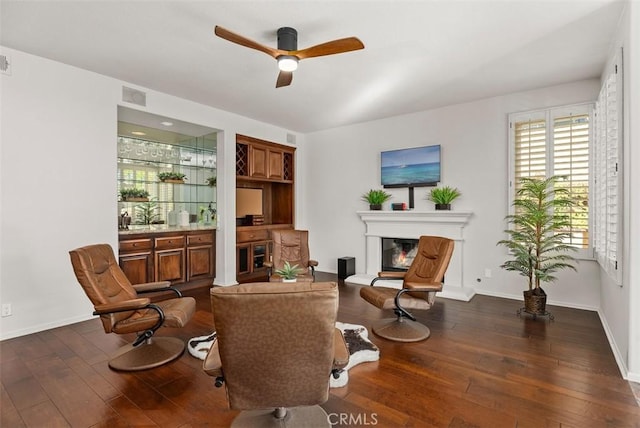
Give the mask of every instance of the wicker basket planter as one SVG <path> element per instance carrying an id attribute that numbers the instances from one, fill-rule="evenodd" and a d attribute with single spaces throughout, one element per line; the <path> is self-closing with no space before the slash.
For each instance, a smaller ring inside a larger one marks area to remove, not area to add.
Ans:
<path id="1" fill-rule="evenodd" d="M 524 311 L 530 314 L 539 315 L 546 315 L 546 305 L 547 295 L 541 287 L 536 289 L 523 291 L 524 301 Z"/>

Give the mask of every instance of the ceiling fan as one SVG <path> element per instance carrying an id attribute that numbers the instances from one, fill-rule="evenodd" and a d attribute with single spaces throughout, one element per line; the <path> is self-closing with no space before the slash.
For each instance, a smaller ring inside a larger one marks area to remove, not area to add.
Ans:
<path id="1" fill-rule="evenodd" d="M 266 46 L 230 31 L 220 26 L 215 26 L 215 34 L 220 37 L 234 43 L 266 53 L 278 61 L 278 65 L 280 70 L 276 84 L 276 88 L 290 85 L 292 81 L 293 71 L 297 69 L 298 62 L 303 59 L 336 54 L 362 49 L 364 48 L 364 44 L 356 37 L 350 37 L 331 41 L 300 50 L 297 47 L 297 32 L 294 28 L 286 27 L 279 28 L 277 31 L 277 49 Z"/>

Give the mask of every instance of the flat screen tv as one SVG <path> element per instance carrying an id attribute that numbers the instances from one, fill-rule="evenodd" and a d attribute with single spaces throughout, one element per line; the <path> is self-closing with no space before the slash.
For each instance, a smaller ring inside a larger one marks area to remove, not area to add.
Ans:
<path id="1" fill-rule="evenodd" d="M 435 186 L 440 181 L 441 163 L 441 145 L 432 145 L 429 146 L 401 149 L 381 152 L 381 183 L 384 188 L 406 187 Z"/>

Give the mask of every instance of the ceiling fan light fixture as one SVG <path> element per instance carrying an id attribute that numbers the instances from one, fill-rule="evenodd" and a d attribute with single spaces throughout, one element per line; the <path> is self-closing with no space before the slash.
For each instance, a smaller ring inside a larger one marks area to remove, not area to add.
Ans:
<path id="1" fill-rule="evenodd" d="M 291 72 L 296 70 L 298 66 L 298 58 L 294 56 L 290 55 L 282 55 L 277 58 L 278 62 L 278 66 L 281 71 Z"/>

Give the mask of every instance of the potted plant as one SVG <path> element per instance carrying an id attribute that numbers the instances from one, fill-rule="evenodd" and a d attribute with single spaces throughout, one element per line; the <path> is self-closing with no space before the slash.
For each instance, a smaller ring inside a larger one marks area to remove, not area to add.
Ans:
<path id="1" fill-rule="evenodd" d="M 371 189 L 366 193 L 362 195 L 362 200 L 368 202 L 370 206 L 370 210 L 382 210 L 382 204 L 392 197 L 392 195 L 388 193 L 383 190 L 377 190 Z"/>
<path id="2" fill-rule="evenodd" d="M 548 178 L 522 178 L 513 205 L 516 211 L 504 219 L 512 226 L 505 232 L 509 238 L 498 241 L 498 245 L 505 245 L 513 258 L 500 266 L 509 271 L 515 271 L 528 279 L 528 290 L 523 291 L 525 306 L 522 310 L 533 315 L 546 315 L 546 294 L 540 284 L 555 281 L 554 273 L 567 268 L 577 270 L 573 264 L 575 260 L 568 252 L 576 249 L 568 244 L 571 209 L 575 204 L 568 189 L 557 184 L 562 177 L 555 176 Z"/>
<path id="3" fill-rule="evenodd" d="M 152 198 L 148 201 L 135 206 L 135 212 L 136 220 L 138 224 L 149 225 L 158 222 L 160 218 L 158 211 L 159 207 L 158 208 L 157 198 Z"/>
<path id="4" fill-rule="evenodd" d="M 429 194 L 427 195 L 427 199 L 433 201 L 435 204 L 435 210 L 451 210 L 451 202 L 460 196 L 461 196 L 461 192 L 457 188 L 453 188 L 449 186 L 444 186 L 442 187 L 436 187 L 430 190 Z"/>
<path id="5" fill-rule="evenodd" d="M 298 264 L 291 266 L 288 261 L 285 261 L 283 267 L 275 270 L 275 273 L 279 275 L 283 278 L 283 282 L 295 282 L 297 276 L 302 270 L 298 268 Z"/>
<path id="6" fill-rule="evenodd" d="M 144 202 L 148 202 L 149 192 L 144 189 L 134 188 L 124 188 L 120 190 L 120 194 L 123 201 Z"/>
<path id="7" fill-rule="evenodd" d="M 211 187 L 215 187 L 217 184 L 217 176 L 211 176 L 206 179 L 207 185 Z"/>
<path id="8" fill-rule="evenodd" d="M 182 173 L 178 172 L 168 171 L 170 172 L 162 172 L 158 173 L 158 179 L 162 181 L 162 182 L 179 183 L 183 183 L 186 179 L 186 175 Z"/>

